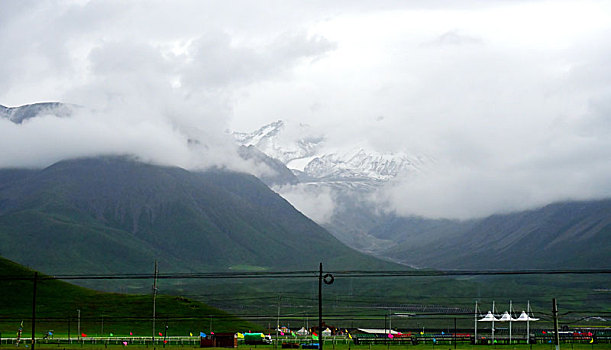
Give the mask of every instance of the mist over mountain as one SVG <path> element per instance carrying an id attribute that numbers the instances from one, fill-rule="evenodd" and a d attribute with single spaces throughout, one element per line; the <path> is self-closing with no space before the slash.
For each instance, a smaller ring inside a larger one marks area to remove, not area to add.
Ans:
<path id="1" fill-rule="evenodd" d="M 73 109 L 78 107 L 56 102 L 45 102 L 43 103 L 38 103 L 14 107 L 7 107 L 0 105 L 0 118 L 5 118 L 16 124 L 21 124 L 26 120 L 41 115 L 51 115 L 55 117 L 69 117 L 72 113 Z"/>
<path id="2" fill-rule="evenodd" d="M 435 169 L 435 160 L 424 156 L 407 156 L 403 154 L 382 154 L 361 148 L 328 151 L 325 146 L 326 137 L 319 129 L 317 134 L 310 126 L 300 125 L 293 132 L 283 121 L 277 121 L 250 133 L 233 133 L 239 143 L 260 149 L 268 155 L 282 161 L 299 179 L 299 184 L 271 184 L 273 188 L 349 246 L 380 257 L 388 257 L 412 266 L 444 268 L 500 268 L 608 267 L 606 256 L 611 250 L 611 208 L 608 200 L 590 201 L 567 201 L 534 209 L 465 220 L 428 218 L 411 215 L 400 215 L 380 201 L 381 193 L 392 189 L 399 177 L 404 178 L 425 176 Z"/>

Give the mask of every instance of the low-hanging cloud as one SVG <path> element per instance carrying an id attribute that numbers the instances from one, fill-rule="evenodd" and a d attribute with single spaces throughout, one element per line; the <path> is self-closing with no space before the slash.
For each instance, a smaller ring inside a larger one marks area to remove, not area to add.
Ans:
<path id="1" fill-rule="evenodd" d="M 336 208 L 336 201 L 333 192 L 330 188 L 313 184 L 298 184 L 273 187 L 276 192 L 277 192 L 305 215 L 320 224 L 328 223 L 331 219 Z"/>
<path id="2" fill-rule="evenodd" d="M 267 171 L 251 162 L 246 162 L 237 155 L 237 145 L 227 132 L 233 96 L 242 86 L 288 74 L 302 60 L 313 59 L 333 49 L 334 45 L 321 36 L 310 36 L 298 29 L 285 31 L 266 38 L 264 43 L 253 44 L 248 36 L 239 42 L 218 23 L 190 28 L 170 28 L 161 33 L 130 23 L 129 13 L 135 22 L 146 22 L 150 20 L 139 11 L 157 16 L 156 10 L 130 4 L 120 9 L 114 4 L 94 1 L 82 4 L 49 2 L 34 4 L 32 9 L 15 6 L 15 14 L 0 25 L 0 38 L 14 49 L 11 55 L 3 55 L 0 71 L 4 78 L 0 84 L 0 97 L 30 103 L 42 100 L 56 100 L 82 106 L 73 110 L 70 117 L 60 118 L 49 112 L 18 125 L 0 118 L 0 146 L 4 150 L 0 162 L 0 167 L 44 167 L 62 159 L 100 155 L 129 154 L 149 162 L 195 169 L 203 169 L 213 166 L 258 173 Z M 107 19 L 97 14 L 109 14 Z M 83 17 L 91 20 L 81 23 Z"/>
<path id="3" fill-rule="evenodd" d="M 65 158 L 112 154 L 133 154 L 146 161 L 199 169 L 216 166 L 266 175 L 270 170 L 240 159 L 227 129 L 246 131 L 278 119 L 287 119 L 324 129 L 325 144 L 338 150 L 361 143 L 381 152 L 397 152 L 436 159 L 417 174 L 405 173 L 372 197 L 380 208 L 403 215 L 466 218 L 535 207 L 560 200 L 610 197 L 611 122 L 610 6 L 603 2 L 541 2 L 465 1 L 458 5 L 445 0 L 412 5 L 401 1 L 335 3 L 328 8 L 319 2 L 297 3 L 288 1 L 275 3 L 275 11 L 261 11 L 261 5 L 246 1 L 230 4 L 193 1 L 162 3 L 91 1 L 64 1 L 4 1 L 0 6 L 0 41 L 7 50 L 0 59 L 0 104 L 14 106 L 41 101 L 59 101 L 80 105 L 68 119 L 46 114 L 17 125 L 0 118 L 0 167 L 41 167 Z M 299 187 L 277 189 L 306 213 L 324 223 L 335 209 L 333 192 L 311 192 Z"/>

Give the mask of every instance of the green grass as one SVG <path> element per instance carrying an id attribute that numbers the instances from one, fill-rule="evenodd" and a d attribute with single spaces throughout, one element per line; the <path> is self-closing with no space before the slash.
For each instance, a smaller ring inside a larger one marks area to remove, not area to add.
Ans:
<path id="1" fill-rule="evenodd" d="M 416 350 L 450 350 L 454 349 L 459 350 L 472 350 L 476 349 L 487 350 L 553 350 L 556 348 L 551 344 L 540 344 L 528 345 L 524 344 L 502 345 L 478 345 L 464 344 L 458 343 L 455 349 L 453 344 L 433 345 L 407 345 L 403 344 L 399 345 L 358 345 L 341 343 L 333 344 L 329 342 L 324 344 L 324 349 L 329 350 L 386 350 L 390 349 L 397 350 L 411 349 Z M 199 345 L 168 345 L 164 346 L 160 344 L 155 347 L 148 345 L 133 345 L 123 346 L 120 342 L 117 344 L 111 342 L 107 344 L 101 343 L 95 345 L 87 344 L 81 346 L 80 344 L 49 344 L 37 343 L 36 349 L 47 349 L 51 350 L 64 349 L 72 350 L 85 349 L 99 350 L 100 349 L 119 349 L 123 348 L 130 349 L 162 349 L 173 350 L 193 348 L 199 348 Z M 563 350 L 596 350 L 611 349 L 611 344 L 561 344 L 560 348 Z M 280 347 L 276 348 L 272 345 L 257 345 L 256 347 L 251 345 L 239 345 L 238 350 L 249 350 L 254 349 L 271 350 L 280 349 Z M 15 349 L 14 345 L 10 345 L 2 344 L 0 348 Z"/>
<path id="2" fill-rule="evenodd" d="M 53 330 L 58 334 L 71 334 L 76 337 L 79 319 L 77 310 L 80 310 L 80 332 L 93 336 L 107 336 L 111 333 L 118 335 L 140 334 L 149 335 L 152 331 L 152 316 L 153 302 L 152 295 L 135 295 L 99 292 L 53 279 L 47 279 L 41 274 L 36 287 L 36 336 L 41 336 L 48 330 Z M 200 302 L 179 296 L 158 295 L 156 299 L 156 332 L 165 332 L 166 326 L 169 334 L 186 336 L 191 332 L 198 335 L 200 331 L 207 331 L 211 328 L 217 332 L 250 330 L 258 327 L 233 315 Z M 34 283 L 32 279 L 22 279 L 28 276 L 33 278 L 34 272 L 0 257 L 0 275 L 2 279 L 0 287 L 0 332 L 5 336 L 14 336 L 22 320 L 24 334 L 31 334 L 31 324 Z"/>

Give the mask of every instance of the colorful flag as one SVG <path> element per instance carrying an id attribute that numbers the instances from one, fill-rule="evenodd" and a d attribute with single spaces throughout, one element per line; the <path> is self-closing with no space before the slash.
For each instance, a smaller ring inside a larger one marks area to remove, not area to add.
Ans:
<path id="1" fill-rule="evenodd" d="M 159 336 L 163 336 L 163 335 L 160 331 L 159 334 L 158 332 Z"/>
<path id="2" fill-rule="evenodd" d="M 110 333 L 110 337 L 113 337 L 115 335 L 112 333 Z"/>
<path id="3" fill-rule="evenodd" d="M 129 333 L 131 337 L 133 334 L 131 331 L 130 333 Z"/>
<path id="4" fill-rule="evenodd" d="M 351 333 L 350 335 L 348 332 L 348 335 L 349 339 L 352 339 Z"/>
<path id="5" fill-rule="evenodd" d="M 87 334 L 83 333 L 80 335 L 83 337 L 87 337 Z"/>
<path id="6" fill-rule="evenodd" d="M 123 345 L 126 346 L 127 346 L 128 342 L 127 341 L 123 341 Z"/>
<path id="7" fill-rule="evenodd" d="M 594 338 L 591 338 L 590 343 L 594 343 Z"/>
<path id="8" fill-rule="evenodd" d="M 193 334 L 191 331 L 189 334 L 192 338 Z"/>
<path id="9" fill-rule="evenodd" d="M 206 334 L 204 332 L 200 332 L 200 337 L 206 337 Z"/>
<path id="10" fill-rule="evenodd" d="M 315 340 L 319 340 L 319 336 L 316 334 L 318 333 L 312 332 L 312 339 Z"/>

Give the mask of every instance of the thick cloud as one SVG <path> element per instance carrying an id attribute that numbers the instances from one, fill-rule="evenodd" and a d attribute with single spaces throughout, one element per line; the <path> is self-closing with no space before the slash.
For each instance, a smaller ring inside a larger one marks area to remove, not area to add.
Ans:
<path id="1" fill-rule="evenodd" d="M 226 133 L 234 96 L 242 86 L 286 75 L 304 59 L 314 59 L 335 47 L 323 37 L 307 35 L 301 28 L 289 28 L 260 37 L 255 31 L 252 36 L 231 32 L 233 27 L 214 17 L 218 9 L 216 5 L 203 6 L 198 2 L 175 8 L 164 3 L 146 4 L 93 1 L 80 3 L 50 1 L 30 3 L 28 7 L 13 2 L 5 3 L 4 21 L 0 28 L 0 38 L 11 51 L 0 61 L 0 104 L 15 105 L 51 100 L 74 103 L 84 108 L 77 108 L 71 118 L 57 118 L 50 115 L 29 120 L 20 126 L 0 120 L 0 145 L 4 151 L 0 163 L 4 167 L 20 166 L 35 167 L 45 166 L 61 159 L 102 154 L 133 154 L 147 161 L 193 168 L 216 166 L 259 173 L 266 169 L 252 169 L 252 163 L 245 163 L 237 156 L 235 143 Z M 200 22 L 203 18 L 211 19 L 210 23 Z M 240 24 L 246 28 L 257 26 Z"/>
<path id="2" fill-rule="evenodd" d="M 289 185 L 281 186 L 274 188 L 277 192 L 305 215 L 319 224 L 324 224 L 329 222 L 336 209 L 336 205 L 334 195 L 330 188 L 326 187 L 322 187 L 310 184 L 299 184 L 295 185 Z"/>
<path id="3" fill-rule="evenodd" d="M 48 116 L 19 125 L 0 120 L 0 166 L 42 166 L 66 157 L 100 154 L 133 153 L 150 161 L 196 168 L 215 165 L 261 173 L 240 161 L 225 130 L 253 130 L 270 121 L 288 119 L 325 129 L 327 147 L 339 148 L 356 143 L 369 145 L 377 151 L 425 155 L 434 160 L 422 175 L 405 174 L 377 196 L 381 206 L 401 214 L 464 218 L 527 208 L 558 200 L 610 197 L 608 175 L 610 171 L 611 55 L 611 8 L 605 1 L 456 1 L 301 2 L 273 1 L 239 1 L 225 2 L 5 1 L 0 4 L 0 39 L 4 49 L 0 59 L 0 104 L 13 106 L 41 101 L 59 101 L 85 106 L 70 120 Z M 286 189 L 305 204 L 323 200 L 332 211 L 331 196 L 323 193 L 309 202 L 301 189 Z"/>

